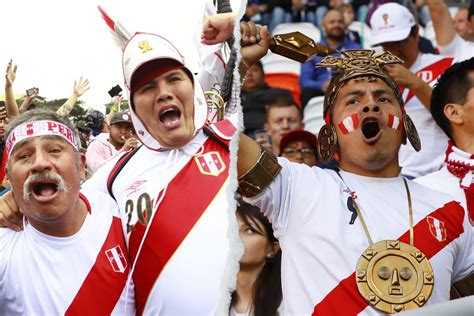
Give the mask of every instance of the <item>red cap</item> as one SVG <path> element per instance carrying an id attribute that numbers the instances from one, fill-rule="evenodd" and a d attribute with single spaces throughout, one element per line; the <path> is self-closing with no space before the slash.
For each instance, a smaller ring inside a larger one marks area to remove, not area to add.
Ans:
<path id="1" fill-rule="evenodd" d="M 305 141 L 310 145 L 313 150 L 317 151 L 317 138 L 313 133 L 303 130 L 294 130 L 285 134 L 282 138 L 280 142 L 280 146 L 279 148 L 280 156 L 285 147 L 292 142 L 297 141 Z"/>

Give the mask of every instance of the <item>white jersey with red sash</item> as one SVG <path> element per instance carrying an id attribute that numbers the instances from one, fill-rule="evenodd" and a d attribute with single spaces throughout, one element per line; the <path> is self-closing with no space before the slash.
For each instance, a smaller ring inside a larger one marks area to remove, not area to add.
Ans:
<path id="1" fill-rule="evenodd" d="M 444 154 L 448 140 L 446 135 L 439 127 L 433 119 L 430 112 L 409 89 L 401 89 L 405 105 L 405 109 L 407 113 L 413 121 L 419 134 L 421 142 L 421 152 L 416 152 L 410 144 L 402 145 L 399 152 L 399 160 L 402 167 L 402 174 L 411 177 L 418 177 L 440 169 L 444 160 Z M 455 62 L 453 58 L 430 54 L 424 54 L 420 53 L 417 58 L 414 64 L 410 67 L 410 71 L 417 74 L 422 80 L 432 86 L 436 83 L 437 78 L 448 68 Z"/>
<path id="2" fill-rule="evenodd" d="M 73 236 L 62 238 L 45 235 L 37 230 L 25 220 L 23 231 L 16 232 L 6 228 L 0 228 L 0 315 L 134 315 L 135 311 L 133 290 L 126 295 L 125 288 L 128 273 L 130 268 L 122 226 L 115 203 L 109 195 L 84 190 L 81 198 L 86 202 L 89 212 L 80 230 Z"/>
<path id="3" fill-rule="evenodd" d="M 225 279 L 225 275 L 230 246 L 228 236 L 229 221 L 235 220 L 229 214 L 229 193 L 227 189 L 230 158 L 226 145 L 236 129 L 227 121 L 219 122 L 221 129 L 215 130 L 213 135 L 217 135 L 218 142 L 201 131 L 190 143 L 180 149 L 170 150 L 154 151 L 142 146 L 127 163 L 114 180 L 112 192 L 121 210 L 123 222 L 131 232 L 129 236 L 129 249 L 132 261 L 135 265 L 133 269 L 133 280 L 136 296 L 137 313 L 160 315 L 206 315 L 215 314 L 221 299 L 229 295 Z M 97 185 L 96 177 L 100 177 L 102 187 L 97 187 L 103 191 L 105 187 L 105 179 L 115 166 L 109 164 L 95 174 L 90 185 Z"/>
<path id="4" fill-rule="evenodd" d="M 446 155 L 446 165 L 438 171 L 416 179 L 415 181 L 434 190 L 446 193 L 450 195 L 463 206 L 467 213 L 471 224 L 474 230 L 474 155 L 463 151 L 453 145 L 453 144 L 450 140 Z"/>
<path id="5" fill-rule="evenodd" d="M 278 159 L 283 168 L 280 174 L 262 194 L 247 201 L 259 206 L 271 222 L 282 249 L 282 281 L 285 315 L 309 315 L 314 312 L 319 315 L 381 315 L 378 311 L 369 306 L 358 292 L 355 275 L 356 263 L 369 244 L 359 218 L 350 223 L 354 213 L 347 206 L 348 195 L 345 191 L 346 186 L 334 171 L 293 163 L 283 158 Z M 431 190 L 408 180 L 413 206 L 414 234 L 414 246 L 420 249 L 429 259 L 435 275 L 435 285 L 428 304 L 449 300 L 451 282 L 461 279 L 473 270 L 472 236 L 462 207 L 449 196 Z M 388 178 L 370 178 L 339 171 L 348 188 L 357 194 L 356 200 L 374 242 L 398 239 L 409 244 L 409 211 L 406 191 L 402 177 Z"/>

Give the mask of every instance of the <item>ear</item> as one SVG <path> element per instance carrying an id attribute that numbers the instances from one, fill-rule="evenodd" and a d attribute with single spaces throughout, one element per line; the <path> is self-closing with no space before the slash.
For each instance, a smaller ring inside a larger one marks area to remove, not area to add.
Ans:
<path id="1" fill-rule="evenodd" d="M 268 258 L 273 258 L 280 250 L 280 246 L 278 241 L 274 241 L 270 246 L 270 251 L 267 255 Z"/>
<path id="2" fill-rule="evenodd" d="M 459 104 L 453 103 L 449 103 L 445 105 L 444 110 L 444 114 L 450 122 L 452 124 L 454 124 L 459 125 L 463 123 L 463 106 Z"/>
<path id="3" fill-rule="evenodd" d="M 81 180 L 84 180 L 86 177 L 86 173 L 85 169 L 86 163 L 86 157 L 84 153 L 80 153 L 80 166 Z"/>

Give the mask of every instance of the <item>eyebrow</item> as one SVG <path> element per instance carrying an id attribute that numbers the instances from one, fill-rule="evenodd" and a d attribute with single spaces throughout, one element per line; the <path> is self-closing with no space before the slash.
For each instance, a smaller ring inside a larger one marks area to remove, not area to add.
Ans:
<path id="1" fill-rule="evenodd" d="M 345 98 L 353 96 L 364 96 L 362 95 L 366 94 L 366 90 L 361 89 L 357 89 L 349 92 L 345 95 L 342 97 Z M 390 95 L 390 91 L 389 89 L 385 89 L 381 88 L 379 89 L 371 90 L 370 93 L 375 96 L 377 97 L 385 94 Z"/>
<path id="2" fill-rule="evenodd" d="M 48 140 L 46 141 L 55 141 L 62 140 L 63 142 L 67 142 L 62 136 L 46 135 L 42 136 L 38 136 L 38 137 L 42 137 L 46 139 Z M 16 145 L 12 153 L 12 154 L 18 150 L 26 146 L 31 142 L 28 141 L 33 139 L 31 138 L 29 138 L 22 141 Z"/>

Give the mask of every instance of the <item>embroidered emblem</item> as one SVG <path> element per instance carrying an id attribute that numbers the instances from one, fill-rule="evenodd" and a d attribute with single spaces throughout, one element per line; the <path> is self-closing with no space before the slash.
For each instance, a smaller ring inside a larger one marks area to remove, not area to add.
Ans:
<path id="1" fill-rule="evenodd" d="M 219 153 L 214 151 L 215 152 L 210 152 L 206 153 L 194 158 L 197 165 L 201 173 L 207 175 L 217 176 L 224 171 L 226 167 Z"/>
<path id="2" fill-rule="evenodd" d="M 446 230 L 445 223 L 429 215 L 426 219 L 428 223 L 430 232 L 437 240 L 441 242 L 446 240 L 447 236 L 447 232 Z"/>
<path id="3" fill-rule="evenodd" d="M 154 49 L 150 46 L 150 45 L 148 41 L 142 41 L 138 43 L 138 48 L 140 48 L 143 54 L 144 53 L 148 52 Z"/>
<path id="4" fill-rule="evenodd" d="M 126 271 L 127 265 L 127 261 L 121 248 L 118 244 L 117 246 L 105 251 L 105 253 L 114 271 L 118 273 L 122 273 Z"/>

